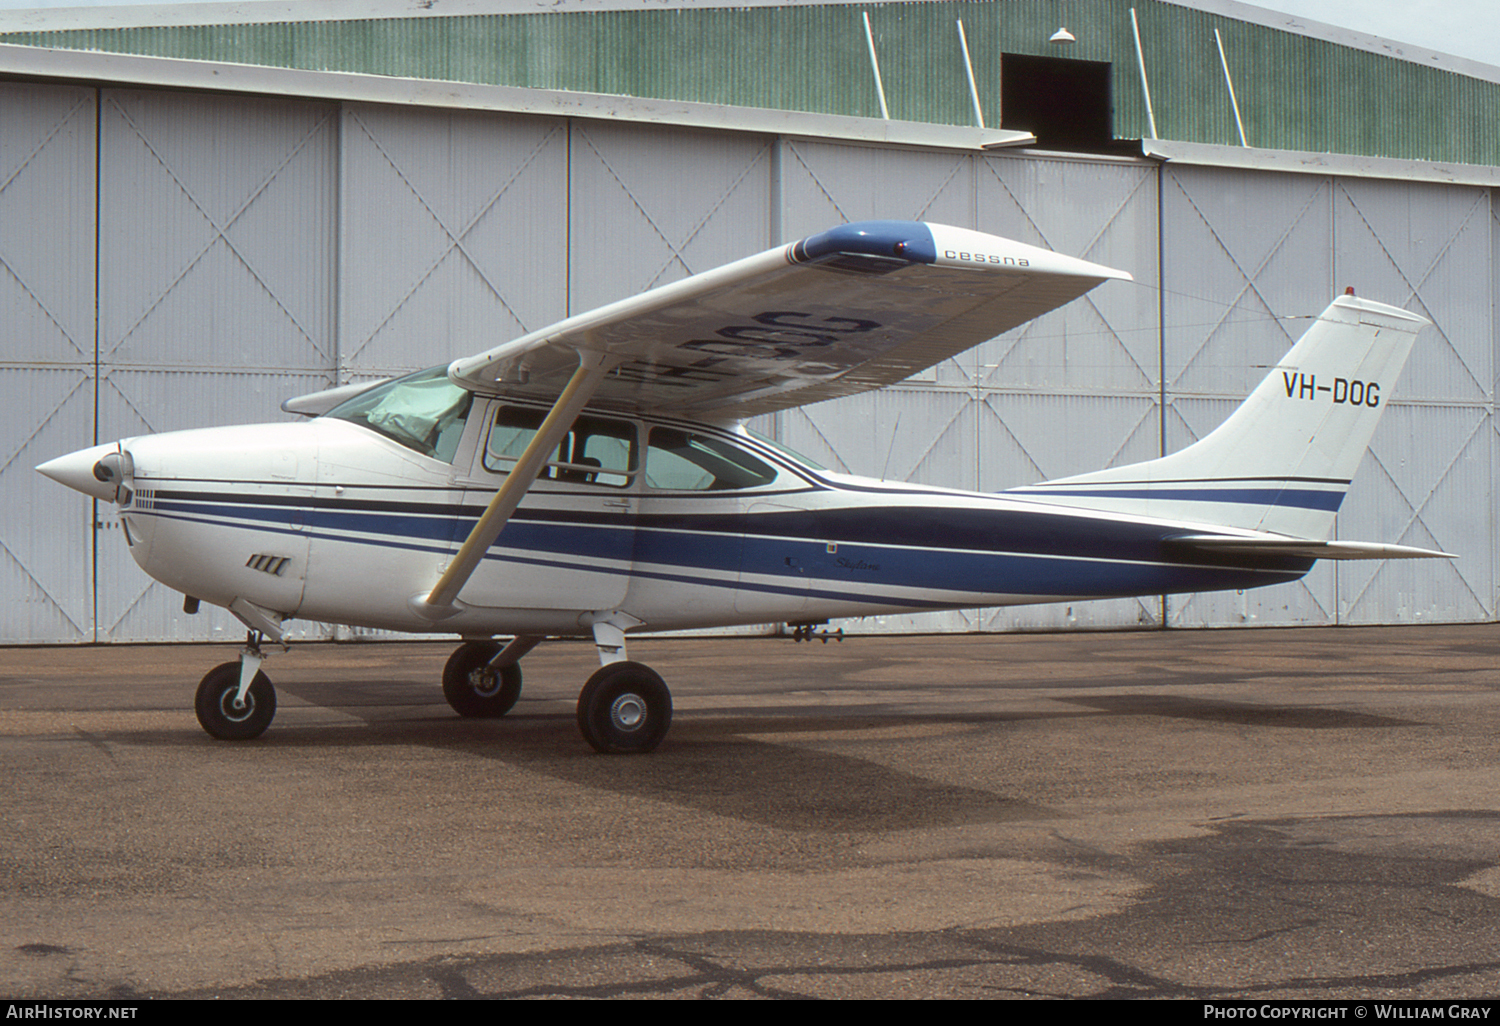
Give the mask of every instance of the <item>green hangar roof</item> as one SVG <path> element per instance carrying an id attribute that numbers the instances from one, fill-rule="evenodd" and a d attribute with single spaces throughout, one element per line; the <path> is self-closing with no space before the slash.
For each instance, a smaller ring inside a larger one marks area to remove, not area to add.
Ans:
<path id="1" fill-rule="evenodd" d="M 351 5 L 335 1 L 0 13 L 0 44 L 563 91 L 878 118 L 882 115 L 872 50 L 891 119 L 973 126 L 977 108 L 988 126 L 1034 133 L 1043 148 L 1133 151 L 1142 139 L 1500 166 L 1500 70 L 1282 16 L 1230 0 L 1200 0 L 1192 5 L 1161 0 L 905 0 L 888 3 L 749 2 L 731 6 L 682 0 L 563 0 L 546 6 L 514 0 L 424 0 Z M 1048 41 L 1064 23 L 1077 40 L 1066 46 Z M 972 92 L 958 27 L 961 21 L 973 72 Z"/>

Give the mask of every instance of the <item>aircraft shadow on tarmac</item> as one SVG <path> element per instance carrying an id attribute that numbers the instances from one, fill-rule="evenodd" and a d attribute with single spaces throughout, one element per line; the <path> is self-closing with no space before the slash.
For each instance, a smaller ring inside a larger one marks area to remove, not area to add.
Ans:
<path id="1" fill-rule="evenodd" d="M 885 744 L 958 737 L 965 744 L 1004 744 L 994 730 L 1021 720 L 1043 718 L 1041 714 L 933 715 L 890 714 L 874 706 L 840 710 L 838 715 L 787 717 L 786 711 L 750 710 L 682 717 L 671 738 L 650 758 L 605 758 L 578 742 L 574 715 L 549 709 L 564 703 L 537 699 L 500 720 L 458 719 L 442 707 L 411 704 L 400 706 L 376 702 L 345 709 L 360 720 L 299 726 L 290 714 L 259 739 L 227 746 L 191 729 L 129 732 L 130 743 L 146 746 L 223 748 L 226 754 L 273 747 L 284 754 L 348 748 L 350 759 L 368 758 L 369 749 L 390 746 L 419 746 L 494 763 L 630 798 L 662 801 L 764 825 L 829 832 L 867 829 L 873 819 L 894 830 L 1040 819 L 1056 812 L 988 790 L 943 782 L 839 751 L 840 735 L 874 732 L 893 735 Z M 282 690 L 324 705 L 320 688 L 291 685 Z M 782 734 L 799 743 L 778 743 L 765 737 Z M 1067 718 L 1099 714 L 1062 712 Z"/>
<path id="2" fill-rule="evenodd" d="M 1324 707 L 1260 705 L 1172 695 L 1107 695 L 1078 698 L 1062 698 L 1058 700 L 1117 715 L 1155 716 L 1168 718 L 1196 720 L 1246 726 L 1310 729 L 1380 729 L 1419 725 L 1413 721 Z"/>
<path id="3" fill-rule="evenodd" d="M 1256 727 L 1312 729 L 1390 729 L 1411 721 L 1323 707 L 1265 706 L 1177 695 L 1129 694 L 1053 698 L 1073 710 L 967 713 L 914 713 L 877 702 L 841 705 L 833 712 L 809 710 L 806 705 L 750 705 L 682 716 L 672 737 L 651 759 L 604 759 L 577 743 L 574 717 L 561 699 L 525 699 L 509 717 L 489 720 L 458 719 L 437 703 L 413 702 L 409 682 L 367 680 L 357 685 L 283 685 L 284 692 L 314 706 L 350 714 L 346 722 L 299 725 L 291 708 L 274 730 L 248 745 L 274 747 L 285 752 L 349 748 L 352 752 L 391 745 L 424 747 L 511 766 L 523 771 L 625 797 L 662 801 L 764 825 L 820 831 L 861 830 L 877 819 L 884 829 L 922 829 L 1046 818 L 1055 811 L 993 790 L 962 786 L 912 773 L 839 749 L 874 736 L 884 746 L 935 742 L 1004 746 L 1004 727 L 1026 721 L 1115 716 L 1150 716 Z M 217 746 L 185 723 L 182 732 L 145 731 L 133 738 L 140 744 Z"/>

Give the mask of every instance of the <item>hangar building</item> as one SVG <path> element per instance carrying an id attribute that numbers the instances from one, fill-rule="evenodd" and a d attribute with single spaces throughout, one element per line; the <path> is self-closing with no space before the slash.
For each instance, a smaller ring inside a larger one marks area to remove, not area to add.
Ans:
<path id="1" fill-rule="evenodd" d="M 241 627 L 220 610 L 184 616 L 180 597 L 149 581 L 130 561 L 113 515 L 33 473 L 36 463 L 94 442 L 192 426 L 282 419 L 282 398 L 449 361 L 588 308 L 840 223 L 871 218 L 924 219 L 977 228 L 1128 270 L 1135 275 L 887 391 L 783 413 L 754 425 L 836 470 L 987 491 L 1151 457 L 1183 446 L 1213 428 L 1344 286 L 1431 318 L 1339 518 L 1338 536 L 1445 549 L 1458 561 L 1321 564 L 1301 583 L 1257 591 L 870 619 L 847 629 L 893 631 L 1485 621 L 1496 618 L 1496 383 L 1500 70 L 1224 0 L 948 0 L 875 3 L 681 0 L 310 0 L 0 13 L 0 588 L 0 643 L 234 639 Z M 1064 24 L 1077 41 L 1050 41 Z"/>

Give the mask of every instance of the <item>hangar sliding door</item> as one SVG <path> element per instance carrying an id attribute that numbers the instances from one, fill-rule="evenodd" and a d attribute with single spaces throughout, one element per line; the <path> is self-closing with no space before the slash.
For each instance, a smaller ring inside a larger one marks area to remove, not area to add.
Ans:
<path id="1" fill-rule="evenodd" d="M 1360 293 L 1401 305 L 1433 321 L 1422 334 L 1339 517 L 1339 536 L 1394 542 L 1454 552 L 1456 560 L 1344 563 L 1337 568 L 1339 623 L 1441 622 L 1487 620 L 1495 616 L 1493 477 L 1495 348 L 1491 190 L 1406 182 L 1337 178 L 1333 180 L 1334 278 L 1336 288 L 1358 276 Z"/>
<path id="2" fill-rule="evenodd" d="M 1177 451 L 1216 428 L 1278 361 L 1333 297 L 1330 180 L 1318 175 L 1275 174 L 1167 165 L 1162 170 L 1163 325 L 1165 396 L 1165 451 Z M 1297 583 L 1250 591 L 1173 596 L 1168 599 L 1168 621 L 1172 626 L 1337 622 L 1333 572 L 1326 562 Z"/>
<path id="3" fill-rule="evenodd" d="M 0 639 L 9 642 L 84 642 L 93 640 L 94 502 L 44 480 L 32 470 L 36 464 L 92 443 L 94 436 L 94 295 L 95 93 L 92 89 L 0 82 L 0 272 L 0 418 L 0 595 Z"/>
<path id="4" fill-rule="evenodd" d="M 567 125 L 559 119 L 348 104 L 342 111 L 339 332 L 338 366 L 341 381 L 383 376 L 430 366 L 487 349 L 566 315 Z"/>
<path id="5" fill-rule="evenodd" d="M 569 125 L 568 314 L 579 313 L 719 266 L 777 244 L 767 230 L 772 142 L 752 133 L 713 132 L 662 126 L 579 120 Z"/>
<path id="6" fill-rule="evenodd" d="M 278 405 L 287 397 L 327 386 L 333 348 L 336 107 L 328 104 L 152 91 L 106 90 L 100 107 L 99 314 L 98 437 L 104 440 L 205 425 L 285 420 Z M 101 503 L 97 639 L 133 641 L 242 636 L 243 628 L 225 612 L 205 606 L 196 619 L 182 614 L 182 597 L 145 577 L 128 556 L 111 507 Z"/>
<path id="7" fill-rule="evenodd" d="M 980 229 L 1130 272 L 1135 282 L 1106 282 L 1079 299 L 977 348 L 970 356 L 980 411 L 981 490 L 992 491 L 1156 457 L 1159 451 L 1160 332 L 1157 280 L 1157 169 L 1142 162 L 994 157 L 982 158 L 977 182 Z M 1163 621 L 1159 596 L 978 611 L 976 630 L 1157 626 Z"/>

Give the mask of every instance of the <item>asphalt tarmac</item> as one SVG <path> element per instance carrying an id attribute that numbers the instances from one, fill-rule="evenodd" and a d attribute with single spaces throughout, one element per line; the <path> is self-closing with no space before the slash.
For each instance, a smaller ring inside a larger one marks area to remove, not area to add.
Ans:
<path id="1" fill-rule="evenodd" d="M 198 678 L 236 650 L 206 646 L 0 649 L 0 997 L 296 997 L 826 997 L 1458 998 L 1500 995 L 1500 624 L 1428 627 L 851 638 L 835 645 L 752 639 L 632 641 L 631 656 L 663 673 L 677 701 L 672 733 L 653 756 L 598 756 L 582 741 L 573 718 L 578 687 L 597 664 L 592 645 L 548 643 L 525 659 L 526 691 L 504 721 L 461 721 L 444 704 L 437 681 L 451 644 L 301 645 L 267 663 L 281 706 L 271 730 L 255 742 L 216 742 L 199 729 L 190 706 Z"/>

